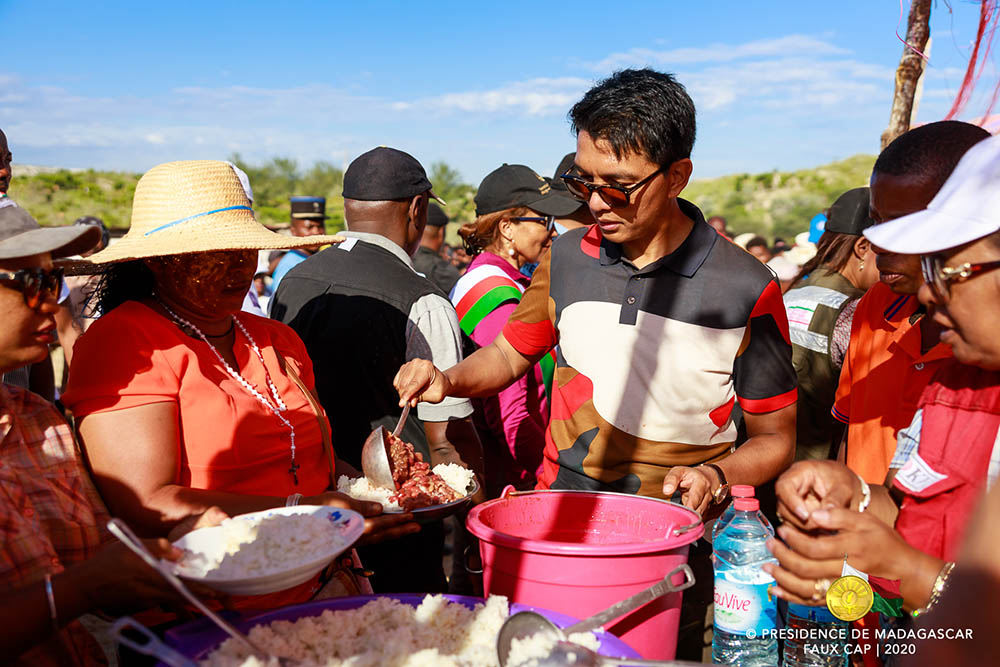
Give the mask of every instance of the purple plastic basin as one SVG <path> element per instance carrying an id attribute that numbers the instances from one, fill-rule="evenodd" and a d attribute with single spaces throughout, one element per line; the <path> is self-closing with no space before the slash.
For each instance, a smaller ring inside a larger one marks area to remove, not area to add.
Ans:
<path id="1" fill-rule="evenodd" d="M 254 626 L 279 620 L 294 621 L 300 618 L 319 615 L 325 610 L 342 610 L 359 608 L 368 602 L 381 597 L 387 597 L 415 607 L 425 598 L 424 594 L 392 594 L 377 596 L 361 596 L 323 600 L 295 605 L 248 616 L 240 619 L 229 619 L 240 631 L 247 632 Z M 166 642 L 187 657 L 197 661 L 204 659 L 229 636 L 206 619 L 200 619 L 166 631 Z M 641 658 L 639 654 L 619 638 L 603 632 L 595 632 L 600 643 L 599 652 L 604 655 L 623 658 Z M 543 615 L 560 627 L 566 627 L 575 623 L 578 619 L 559 613 L 536 607 L 517 603 L 510 603 L 510 614 L 522 611 L 533 611 Z M 452 595 L 444 595 L 449 600 L 471 608 L 483 602 L 482 598 Z"/>

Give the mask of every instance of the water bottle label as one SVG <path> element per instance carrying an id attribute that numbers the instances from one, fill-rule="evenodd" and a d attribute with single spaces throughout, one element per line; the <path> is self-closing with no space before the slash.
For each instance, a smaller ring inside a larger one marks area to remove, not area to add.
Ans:
<path id="1" fill-rule="evenodd" d="M 773 584 L 773 578 L 769 582 L 752 584 L 734 582 L 716 576 L 714 598 L 714 624 L 721 630 L 736 634 L 746 634 L 751 630 L 760 638 L 765 630 L 773 630 L 777 627 L 776 623 L 777 611 L 776 598 L 770 593 L 770 588 Z"/>

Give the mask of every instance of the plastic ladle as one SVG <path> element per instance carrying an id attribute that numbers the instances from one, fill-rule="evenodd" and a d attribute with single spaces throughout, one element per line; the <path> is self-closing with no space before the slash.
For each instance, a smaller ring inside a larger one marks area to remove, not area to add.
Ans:
<path id="1" fill-rule="evenodd" d="M 213 622 L 230 636 L 248 648 L 254 656 L 265 662 L 276 657 L 282 667 L 293 666 L 295 662 L 287 658 L 281 657 L 273 656 L 255 644 L 245 635 L 209 608 L 187 588 L 185 584 L 162 562 L 151 554 L 142 542 L 124 522 L 116 518 L 112 518 L 107 525 L 109 531 L 126 546 L 157 572 L 175 589 L 193 605 Z"/>
<path id="2" fill-rule="evenodd" d="M 361 455 L 362 469 L 365 476 L 373 485 L 388 489 L 397 490 L 393 477 L 388 454 L 389 444 L 387 436 L 388 432 L 385 427 L 379 426 L 365 439 Z M 410 407 L 408 403 L 403 410 L 392 435 L 398 437 L 410 411 Z"/>
<path id="3" fill-rule="evenodd" d="M 548 619 L 538 613 L 527 611 L 516 613 L 506 620 L 499 631 L 497 641 L 497 654 L 501 667 L 506 667 L 513 639 L 527 638 L 539 634 L 544 634 L 564 642 L 570 634 L 592 631 L 664 595 L 684 590 L 692 586 L 695 582 L 694 574 L 687 564 L 682 564 L 671 571 L 659 582 L 642 591 L 631 596 L 594 615 L 564 629 L 560 629 Z M 685 581 L 675 587 L 670 580 L 679 573 L 684 573 Z M 593 664 L 602 664 L 581 662 L 580 665 Z M 658 663 L 637 663 L 641 664 L 660 664 Z"/>

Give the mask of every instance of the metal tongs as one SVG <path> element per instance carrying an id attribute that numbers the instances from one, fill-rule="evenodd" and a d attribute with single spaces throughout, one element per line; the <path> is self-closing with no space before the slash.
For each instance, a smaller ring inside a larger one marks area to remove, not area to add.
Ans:
<path id="1" fill-rule="evenodd" d="M 162 561 L 153 556 L 143 543 L 123 521 L 117 518 L 112 518 L 107 525 L 109 531 L 126 546 L 157 572 L 176 590 L 202 613 L 226 633 L 249 649 L 255 657 L 266 662 L 275 656 L 282 667 L 286 667 L 296 664 L 290 659 L 271 655 L 253 642 L 243 633 L 213 611 L 194 595 L 173 571 Z"/>

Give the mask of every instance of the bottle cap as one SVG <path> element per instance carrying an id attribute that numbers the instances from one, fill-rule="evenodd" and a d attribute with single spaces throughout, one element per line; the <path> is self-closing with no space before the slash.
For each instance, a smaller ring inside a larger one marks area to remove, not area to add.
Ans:
<path id="1" fill-rule="evenodd" d="M 759 511 L 759 501 L 755 498 L 737 498 L 734 502 L 734 506 L 737 511 Z"/>
<path id="2" fill-rule="evenodd" d="M 755 490 L 753 486 L 749 485 L 732 485 L 730 488 L 730 495 L 735 498 L 752 498 L 755 494 Z"/>

